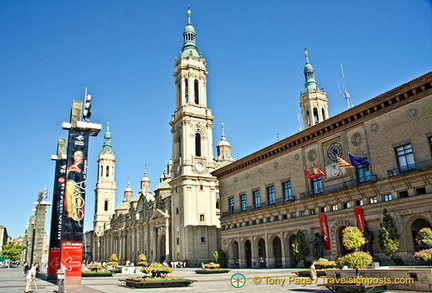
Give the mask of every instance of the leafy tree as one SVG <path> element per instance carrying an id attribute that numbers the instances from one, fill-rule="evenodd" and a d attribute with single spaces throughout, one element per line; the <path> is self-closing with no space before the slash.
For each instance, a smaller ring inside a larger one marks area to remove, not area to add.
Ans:
<path id="1" fill-rule="evenodd" d="M 16 261 L 20 259 L 21 253 L 26 247 L 26 246 L 20 244 L 15 242 L 8 242 L 7 244 L 2 246 L 2 251 L 0 251 L 0 256 L 1 256 L 12 261 Z"/>
<path id="2" fill-rule="evenodd" d="M 363 233 L 356 227 L 347 227 L 342 231 L 343 235 L 342 242 L 345 248 L 349 250 L 352 250 L 357 251 L 359 247 L 360 247 L 366 243 L 366 239 L 363 237 Z"/>
<path id="3" fill-rule="evenodd" d="M 227 267 L 227 258 L 225 252 L 222 250 L 216 250 L 213 255 L 215 263 L 220 265 L 222 267 Z"/>
<path id="4" fill-rule="evenodd" d="M 392 260 L 395 253 L 398 249 L 400 244 L 400 236 L 394 219 L 389 212 L 385 208 L 383 211 L 383 219 L 380 225 L 380 229 L 378 237 L 379 246 L 386 256 L 389 256 Z"/>
<path id="5" fill-rule="evenodd" d="M 294 256 L 297 262 L 304 261 L 307 255 L 308 256 L 309 254 L 309 250 L 308 243 L 306 237 L 306 232 L 303 230 L 298 230 L 298 231 L 295 235 L 292 245 Z"/>

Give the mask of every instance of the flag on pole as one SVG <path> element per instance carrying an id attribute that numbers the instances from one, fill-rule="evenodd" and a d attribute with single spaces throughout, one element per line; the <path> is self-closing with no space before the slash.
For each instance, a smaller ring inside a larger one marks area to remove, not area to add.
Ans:
<path id="1" fill-rule="evenodd" d="M 318 177 L 312 174 L 306 169 L 304 169 L 305 175 L 307 179 L 315 179 Z"/>
<path id="2" fill-rule="evenodd" d="M 354 167 L 354 166 L 343 159 L 339 157 L 337 157 L 337 160 L 340 168 L 347 168 Z"/>
<path id="3" fill-rule="evenodd" d="M 315 166 L 311 167 L 313 168 L 313 173 L 316 177 L 323 176 L 327 176 L 325 172 L 321 169 Z"/>
<path id="4" fill-rule="evenodd" d="M 350 161 L 353 166 L 367 166 L 371 164 L 366 160 L 366 159 L 359 157 L 354 156 L 350 154 L 349 155 Z"/>

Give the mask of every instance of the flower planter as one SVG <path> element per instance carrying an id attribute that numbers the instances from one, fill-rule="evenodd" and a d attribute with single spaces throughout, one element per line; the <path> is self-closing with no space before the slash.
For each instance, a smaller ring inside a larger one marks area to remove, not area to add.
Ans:
<path id="1" fill-rule="evenodd" d="M 145 278 L 141 280 L 131 279 L 119 280 L 125 282 L 127 286 L 131 287 L 140 288 L 153 288 L 174 287 L 185 287 L 190 285 L 197 280 L 182 279 L 172 280 L 163 280 L 159 279 L 155 280 L 148 280 L 151 278 Z"/>
<path id="2" fill-rule="evenodd" d="M 82 272 L 82 277 L 110 277 L 112 276 L 112 272 L 93 272 L 89 271 L 87 272 Z"/>
<path id="3" fill-rule="evenodd" d="M 194 271 L 198 274 L 214 274 L 223 273 L 227 273 L 231 270 L 225 269 L 198 269 L 200 270 L 196 270 Z"/>

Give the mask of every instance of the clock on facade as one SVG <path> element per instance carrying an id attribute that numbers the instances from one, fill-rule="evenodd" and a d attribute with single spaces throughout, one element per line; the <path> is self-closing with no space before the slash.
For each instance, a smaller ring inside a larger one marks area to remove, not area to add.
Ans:
<path id="1" fill-rule="evenodd" d="M 340 143 L 336 142 L 334 143 L 333 143 L 328 147 L 327 152 L 328 157 L 331 161 L 335 162 L 337 161 L 337 157 L 341 157 L 342 155 L 342 147 Z"/>

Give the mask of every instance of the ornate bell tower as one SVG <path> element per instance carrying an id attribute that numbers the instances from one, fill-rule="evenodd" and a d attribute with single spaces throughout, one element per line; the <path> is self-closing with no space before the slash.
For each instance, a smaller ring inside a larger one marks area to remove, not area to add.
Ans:
<path id="1" fill-rule="evenodd" d="M 216 213 L 216 201 L 217 179 L 210 174 L 214 169 L 214 162 L 212 148 L 212 122 L 214 118 L 211 112 L 207 107 L 206 78 L 207 73 L 205 60 L 198 52 L 195 29 L 191 24 L 191 10 L 187 11 L 187 24 L 184 30 L 184 43 L 180 54 L 180 58 L 176 61 L 174 74 L 176 90 L 176 108 L 170 122 L 172 137 L 172 161 L 173 165 L 171 185 L 172 196 L 171 207 L 172 215 L 171 230 L 172 239 L 171 254 L 172 260 L 185 260 L 192 264 L 198 264 L 205 260 L 211 260 L 213 252 L 217 249 L 217 228 L 221 226 Z"/>
<path id="2" fill-rule="evenodd" d="M 111 133 L 109 129 L 109 122 L 108 122 L 106 131 L 104 137 L 104 142 L 103 147 L 99 154 L 98 161 L 98 178 L 95 189 L 95 205 L 94 228 L 95 236 L 101 236 L 109 223 L 111 217 L 114 213 L 115 205 L 115 195 L 117 187 L 114 179 L 115 173 L 115 155 L 112 149 L 111 140 Z"/>
<path id="3" fill-rule="evenodd" d="M 314 73 L 314 69 L 309 62 L 308 53 L 305 48 L 305 53 L 306 63 L 304 68 L 305 82 L 305 91 L 301 93 L 300 100 L 300 105 L 302 112 L 303 120 L 303 124 L 305 129 L 313 126 L 329 118 L 328 111 L 328 101 L 326 97 L 326 93 L 320 90 L 315 79 Z"/>

